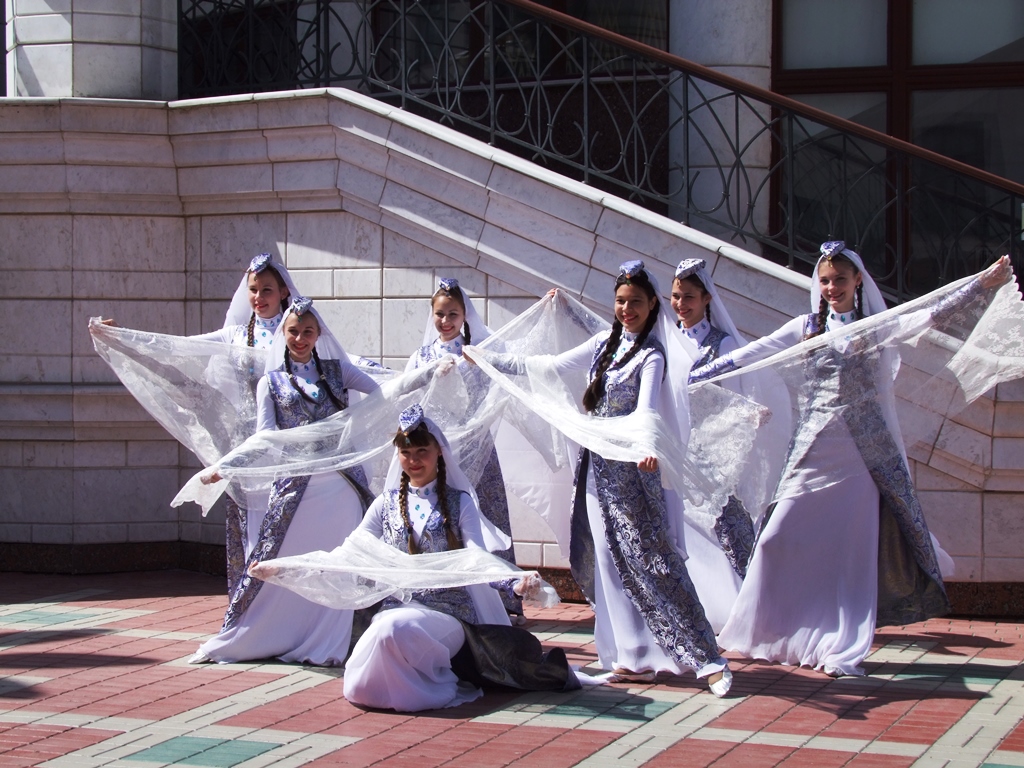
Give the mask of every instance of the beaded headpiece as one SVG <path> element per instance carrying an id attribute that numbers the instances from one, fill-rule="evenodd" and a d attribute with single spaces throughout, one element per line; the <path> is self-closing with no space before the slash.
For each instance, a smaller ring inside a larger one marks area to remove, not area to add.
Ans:
<path id="1" fill-rule="evenodd" d="M 680 261 L 676 269 L 674 277 L 677 279 L 683 279 L 692 275 L 698 270 L 706 267 L 706 261 L 703 259 L 697 259 L 691 258 Z"/>
<path id="2" fill-rule="evenodd" d="M 845 241 L 840 240 L 834 241 L 827 241 L 821 244 L 820 248 L 821 256 L 830 263 L 833 257 L 842 252 L 846 247 Z"/>
<path id="3" fill-rule="evenodd" d="M 422 406 L 418 403 L 410 406 L 403 410 L 399 416 L 399 429 L 406 436 L 420 425 L 424 421 L 425 415 Z"/>
<path id="4" fill-rule="evenodd" d="M 631 260 L 621 264 L 619 268 L 619 275 L 630 279 L 635 277 L 644 271 L 645 266 L 643 260 Z"/>
<path id="5" fill-rule="evenodd" d="M 296 315 L 300 316 L 304 314 L 312 308 L 313 301 L 310 297 L 298 296 L 293 299 L 289 310 Z"/>
<path id="6" fill-rule="evenodd" d="M 438 279 L 438 289 L 443 291 L 450 292 L 454 289 L 459 287 L 459 281 L 455 278 L 451 278 L 443 277 Z"/>
<path id="7" fill-rule="evenodd" d="M 273 258 L 270 253 L 261 253 L 253 258 L 250 263 L 247 272 L 257 274 L 263 271 L 268 267 L 272 265 Z"/>

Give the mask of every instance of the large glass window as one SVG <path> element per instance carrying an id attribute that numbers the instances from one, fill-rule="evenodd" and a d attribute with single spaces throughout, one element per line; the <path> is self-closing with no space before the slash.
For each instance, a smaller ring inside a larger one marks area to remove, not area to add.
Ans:
<path id="1" fill-rule="evenodd" d="M 807 68 L 885 66 L 887 59 L 886 45 L 887 11 L 887 0 L 782 0 L 782 64 L 784 69 L 803 69 Z"/>
<path id="2" fill-rule="evenodd" d="M 1024 61 L 1024 2 L 1016 0 L 914 0 L 912 38 L 913 42 L 912 65 L 934 65 L 979 62 L 1007 62 Z"/>

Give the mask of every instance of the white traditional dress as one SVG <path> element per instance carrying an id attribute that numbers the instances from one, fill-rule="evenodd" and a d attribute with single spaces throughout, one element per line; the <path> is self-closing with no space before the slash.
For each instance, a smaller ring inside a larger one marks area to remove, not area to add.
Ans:
<path id="1" fill-rule="evenodd" d="M 841 315 L 828 311 L 825 336 L 805 358 L 797 421 L 773 503 L 765 513 L 746 575 L 730 617 L 719 636 L 720 645 L 749 657 L 823 669 L 830 674 L 863 675 L 861 663 L 869 652 L 876 624 L 909 623 L 949 612 L 937 554 L 912 483 L 901 443 L 891 424 L 893 364 L 886 349 L 888 333 L 884 329 L 858 335 L 854 312 Z M 767 337 L 755 341 L 690 374 L 694 382 L 750 364 L 798 344 L 819 330 L 817 312 L 793 319 Z M 913 323 L 956 323 L 955 314 L 983 309 L 987 301 L 976 279 L 932 308 L 894 322 L 895 329 Z M 884 303 L 856 253 L 844 251 L 859 267 L 865 283 L 865 314 L 875 314 Z M 812 307 L 820 297 L 815 280 Z"/>
<path id="2" fill-rule="evenodd" d="M 350 645 L 352 612 L 321 607 L 279 587 L 266 584 L 245 574 L 231 593 L 222 631 L 201 646 L 196 659 L 229 662 L 275 657 L 285 661 L 327 666 L 343 664 Z M 273 483 L 266 512 L 246 564 L 276 557 L 294 555 L 339 546 L 357 525 L 370 498 L 362 472 L 356 468 L 348 471 L 282 478 Z M 321 339 L 325 352 L 321 360 L 323 379 L 312 360 L 307 363 L 291 363 L 291 370 L 271 370 L 260 381 L 257 389 L 258 431 L 294 428 L 319 421 L 340 410 L 328 392 L 328 387 L 343 409 L 348 403 L 348 389 L 368 393 L 377 390 L 377 383 L 348 359 L 321 321 Z M 275 347 L 283 343 L 283 334 L 278 332 Z"/>

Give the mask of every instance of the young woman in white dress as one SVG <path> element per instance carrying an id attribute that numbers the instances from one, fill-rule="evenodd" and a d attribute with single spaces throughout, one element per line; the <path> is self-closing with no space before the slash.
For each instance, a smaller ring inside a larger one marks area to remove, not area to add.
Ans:
<path id="1" fill-rule="evenodd" d="M 580 687 L 559 649 L 541 657 L 539 642 L 524 630 L 509 626 L 509 620 L 495 590 L 483 584 L 474 586 L 416 591 L 409 603 L 388 597 L 356 644 L 345 668 L 344 693 L 349 702 L 368 707 L 412 711 L 450 707 L 474 700 L 484 693 L 477 685 L 459 677 L 453 667 L 459 657 L 472 658 L 473 654 L 459 654 L 469 641 L 478 653 L 496 650 L 500 660 L 486 668 L 503 670 L 501 683 L 530 690 L 567 690 Z M 485 548 L 484 522 L 474 502 L 470 483 L 454 461 L 445 437 L 417 404 L 403 411 L 395 438 L 396 454 L 383 493 L 372 502 L 358 529 L 397 549 L 412 554 L 448 552 L 465 548 Z M 530 595 L 540 584 L 533 575 L 501 584 L 518 595 Z M 522 667 L 516 660 L 528 660 Z"/>
<path id="2" fill-rule="evenodd" d="M 276 333 L 267 365 L 270 370 L 257 385 L 258 430 L 287 429 L 318 421 L 347 407 L 349 388 L 369 394 L 379 387 L 373 379 L 354 365 L 307 298 L 295 297 Z M 231 593 L 222 631 L 202 645 L 193 658 L 195 664 L 207 661 L 229 662 L 275 657 L 282 660 L 328 666 L 342 664 L 350 647 L 352 612 L 321 607 L 274 585 L 268 585 L 246 574 Z M 371 497 L 360 469 L 284 478 L 274 481 L 267 509 L 248 563 L 339 546 L 358 523 Z M 220 475 L 214 474 L 203 482 L 216 482 Z"/>
<path id="3" fill-rule="evenodd" d="M 680 675 L 688 669 L 708 680 L 713 694 L 724 697 L 733 680 L 689 575 L 674 531 L 657 458 L 650 455 L 637 463 L 609 460 L 584 448 L 577 465 L 570 538 L 570 570 L 592 604 L 595 614 L 595 640 L 600 664 L 621 681 L 652 681 L 660 670 Z M 657 411 L 679 436 L 689 430 L 684 378 L 691 362 L 672 319 L 663 311 L 656 287 L 640 260 L 621 265 L 614 292 L 614 321 L 611 332 L 604 332 L 554 358 L 552 370 L 562 381 L 585 375 L 589 383 L 583 397 L 583 407 L 595 418 L 616 417 L 642 410 Z M 527 359 L 507 355 L 488 361 L 502 374 L 523 374 L 530 363 Z"/>
<path id="4" fill-rule="evenodd" d="M 764 516 L 746 574 L 730 618 L 718 637 L 722 646 L 748 657 L 822 669 L 831 676 L 864 674 L 860 663 L 868 656 L 876 624 L 911 623 L 949 611 L 936 551 L 916 495 L 898 435 L 893 435 L 885 413 L 892 407 L 891 366 L 881 336 L 867 349 L 862 337 L 843 336 L 843 327 L 885 310 L 884 300 L 858 255 L 839 241 L 823 243 L 811 291 L 812 313 L 789 321 L 777 331 L 691 371 L 691 381 L 701 381 L 741 367 L 828 332 L 829 343 L 806 358 L 797 421 L 774 500 Z M 941 322 L 943 315 L 1004 283 L 1011 272 L 1005 258 L 932 310 L 927 322 Z"/>
<path id="5" fill-rule="evenodd" d="M 443 277 L 438 280 L 438 287 L 431 299 L 431 304 L 421 347 L 410 357 L 406 370 L 414 370 L 447 356 L 461 359 L 463 346 L 484 341 L 491 333 L 465 295 L 456 279 Z M 481 514 L 507 536 L 511 541 L 511 527 L 504 479 L 492 437 L 488 433 L 474 451 L 482 456 L 489 456 L 475 488 Z M 476 369 L 465 370 L 465 378 L 471 399 L 470 409 L 478 408 L 489 382 Z M 502 599 L 506 609 L 516 622 L 524 622 L 522 600 L 515 595 L 503 594 Z M 516 563 L 513 543 L 506 549 L 495 553 L 512 564 Z"/>

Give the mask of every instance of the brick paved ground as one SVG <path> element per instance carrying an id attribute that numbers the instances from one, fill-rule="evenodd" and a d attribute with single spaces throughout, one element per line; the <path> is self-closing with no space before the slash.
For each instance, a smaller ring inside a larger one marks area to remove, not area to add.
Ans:
<path id="1" fill-rule="evenodd" d="M 342 699 L 340 672 L 274 663 L 190 666 L 185 662 L 200 640 L 218 629 L 226 602 L 221 579 L 184 571 L 102 576 L 0 575 L 0 768 L 11 766 L 246 766 L 433 766 L 561 768 L 571 766 L 691 766 L 926 767 L 1024 766 L 1024 637 L 1019 623 L 946 619 L 878 632 L 866 678 L 831 679 L 807 670 L 738 661 L 733 694 L 719 701 L 692 678 L 665 678 L 653 685 L 607 686 L 566 695 L 491 693 L 472 705 L 414 716 L 359 710 Z M 531 612 L 530 628 L 547 643 L 565 647 L 575 664 L 593 662 L 592 613 L 581 605 Z"/>

